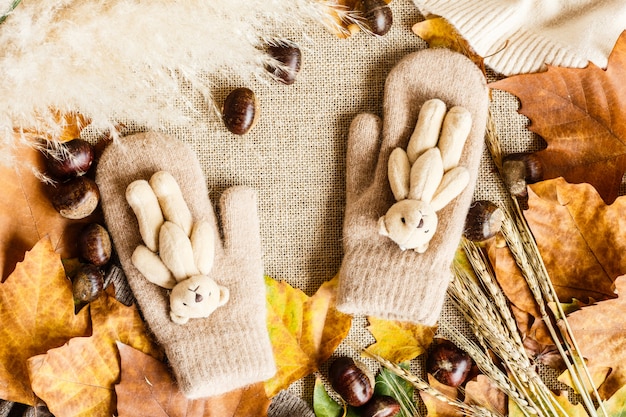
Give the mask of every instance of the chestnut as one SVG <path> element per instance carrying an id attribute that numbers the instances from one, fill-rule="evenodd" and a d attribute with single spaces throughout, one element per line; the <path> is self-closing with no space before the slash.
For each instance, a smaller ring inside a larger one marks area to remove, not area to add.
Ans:
<path id="1" fill-rule="evenodd" d="M 268 54 L 277 61 L 277 64 L 270 64 L 266 65 L 266 70 L 270 72 L 278 81 L 286 85 L 290 85 L 294 83 L 301 66 L 301 51 L 299 47 L 292 43 L 279 43 L 281 44 L 270 45 L 267 50 Z"/>
<path id="2" fill-rule="evenodd" d="M 78 238 L 78 242 L 79 252 L 82 258 L 96 266 L 103 266 L 108 263 L 111 257 L 112 247 L 110 236 L 108 232 L 104 227 L 97 223 L 92 223 L 85 226 L 81 231 Z"/>
<path id="3" fill-rule="evenodd" d="M 57 211 L 64 217 L 70 219 L 82 219 L 92 214 L 98 205 L 100 197 L 98 186 L 93 180 L 84 176 L 80 176 L 69 181 L 58 185 L 52 197 L 52 204 Z"/>
<path id="4" fill-rule="evenodd" d="M 468 240 L 476 242 L 481 242 L 491 238 L 497 234 L 500 230 L 504 219 L 504 212 L 493 202 L 486 200 L 479 200 L 472 203 L 470 207 L 465 221 L 465 225 L 463 234 Z"/>
<path id="5" fill-rule="evenodd" d="M 514 153 L 505 156 L 502 161 L 502 174 L 503 180 L 509 191 L 513 195 L 519 197 L 523 197 L 527 196 L 526 184 L 531 184 L 543 180 L 543 166 L 539 158 L 533 153 Z"/>
<path id="6" fill-rule="evenodd" d="M 224 102 L 222 113 L 223 121 L 228 130 L 233 133 L 239 135 L 243 135 L 249 131 L 254 125 L 258 116 L 258 106 L 256 97 L 253 91 L 245 87 L 241 87 L 235 89 L 229 93 Z"/>
<path id="7" fill-rule="evenodd" d="M 455 387 L 462 385 L 466 380 L 473 365 L 473 361 L 469 355 L 451 342 L 445 339 L 437 339 L 433 344 L 433 348 L 427 357 L 426 366 L 427 372 L 444 385 Z"/>
<path id="8" fill-rule="evenodd" d="M 364 364 L 355 362 L 352 358 L 346 357 L 339 357 L 332 362 L 329 368 L 329 379 L 332 387 L 343 399 L 348 404 L 355 407 L 361 406 L 369 401 L 373 394 L 374 380 L 372 373 L 367 368 Z"/>
<path id="9" fill-rule="evenodd" d="M 369 29 L 374 35 L 383 36 L 388 32 L 392 25 L 393 20 L 391 8 L 388 5 L 384 0 L 363 0 L 363 12 Z"/>
<path id="10" fill-rule="evenodd" d="M 359 417 L 393 417 L 399 414 L 401 408 L 399 402 L 390 396 L 382 395 L 374 395 L 366 404 L 359 409 Z"/>
<path id="11" fill-rule="evenodd" d="M 78 138 L 59 145 L 53 149 L 49 148 L 46 157 L 46 167 L 47 173 L 55 179 L 63 181 L 75 177 L 84 175 L 90 168 L 94 160 L 94 148 L 90 143 L 82 139 Z"/>
<path id="12" fill-rule="evenodd" d="M 102 293 L 104 285 L 104 275 L 100 269 L 94 265 L 90 264 L 82 264 L 78 269 L 72 278 L 73 296 L 76 303 L 88 303 L 94 300 Z"/>

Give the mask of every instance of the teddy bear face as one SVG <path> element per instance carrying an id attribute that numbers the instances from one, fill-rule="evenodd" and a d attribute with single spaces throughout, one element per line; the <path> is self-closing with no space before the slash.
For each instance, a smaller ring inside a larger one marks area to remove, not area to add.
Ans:
<path id="1" fill-rule="evenodd" d="M 418 200 L 405 199 L 395 203 L 379 221 L 379 233 L 388 237 L 398 244 L 402 250 L 413 249 L 417 252 L 422 253 L 426 251 L 431 240 L 437 228 L 438 221 L 436 212 L 428 203 Z"/>
<path id="2" fill-rule="evenodd" d="M 227 288 L 219 285 L 212 279 L 205 275 L 195 275 L 185 280 L 181 281 L 171 290 L 170 297 L 170 315 L 172 320 L 178 324 L 185 324 L 190 318 L 203 318 L 208 316 L 219 307 L 224 305 L 228 300 L 229 296 L 229 292 Z"/>

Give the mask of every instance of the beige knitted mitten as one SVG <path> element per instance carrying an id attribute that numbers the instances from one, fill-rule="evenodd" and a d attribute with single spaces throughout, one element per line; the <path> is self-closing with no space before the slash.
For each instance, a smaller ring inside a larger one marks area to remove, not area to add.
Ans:
<path id="1" fill-rule="evenodd" d="M 383 121 L 373 114 L 360 114 L 352 121 L 348 137 L 346 193 L 346 210 L 344 224 L 344 257 L 341 265 L 338 308 L 345 313 L 370 315 L 387 319 L 415 322 L 431 325 L 438 320 L 451 276 L 451 263 L 462 233 L 465 219 L 472 197 L 482 152 L 488 107 L 488 91 L 484 76 L 472 62 L 460 54 L 444 49 L 427 49 L 405 56 L 392 70 L 386 79 L 383 103 Z M 459 162 L 469 173 L 469 185 L 454 199 L 438 213 L 439 221 L 436 232 L 424 253 L 402 249 L 388 237 L 380 234 L 377 222 L 395 202 L 388 180 L 388 161 L 393 148 L 400 147 L 405 149 L 416 125 L 419 111 L 426 100 L 440 98 L 449 108 L 460 105 L 471 112 L 472 126 Z"/>
<path id="2" fill-rule="evenodd" d="M 245 187 L 234 187 L 225 191 L 220 200 L 221 233 L 209 198 L 204 175 L 194 152 L 181 142 L 157 133 L 143 133 L 123 138 L 107 147 L 98 164 L 96 179 L 100 189 L 105 220 L 132 290 L 149 328 L 163 347 L 180 389 L 189 399 L 216 395 L 267 379 L 275 373 L 275 364 L 266 324 L 266 304 L 261 245 L 255 191 Z M 207 318 L 193 318 L 184 324 L 177 324 L 171 320 L 168 290 L 148 281 L 132 264 L 131 257 L 135 248 L 143 243 L 139 231 L 137 220 L 125 197 L 126 188 L 132 182 L 139 179 L 149 180 L 154 173 L 163 170 L 169 171 L 178 183 L 194 221 L 205 220 L 212 226 L 216 239 L 214 263 L 208 276 L 220 285 L 225 286 L 230 294 L 228 302 L 216 310 Z"/>

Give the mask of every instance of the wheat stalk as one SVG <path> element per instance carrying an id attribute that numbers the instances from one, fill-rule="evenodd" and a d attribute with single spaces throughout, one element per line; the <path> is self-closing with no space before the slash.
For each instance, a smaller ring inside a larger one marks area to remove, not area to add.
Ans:
<path id="1" fill-rule="evenodd" d="M 0 17 L 0 24 L 2 24 L 15 8 L 20 4 L 21 0 L 14 0 L 9 6 L 8 10 L 3 13 Z"/>
<path id="2" fill-rule="evenodd" d="M 590 374 L 559 300 L 529 226 L 524 216 L 518 201 L 515 196 L 508 194 L 508 206 L 503 224 L 502 231 L 508 246 L 512 253 L 526 280 L 540 310 L 541 315 L 570 373 L 573 382 L 583 401 L 588 412 L 591 417 L 598 417 L 592 398 L 584 387 L 583 378 L 592 381 Z M 486 136 L 486 142 L 487 146 L 498 172 L 502 173 L 502 153 L 493 118 L 490 113 Z M 564 326 L 554 326 L 548 312 L 547 304 L 555 305 L 555 309 L 551 310 Z M 594 397 L 603 415 L 608 416 L 597 390 L 592 383 Z M 568 354 L 575 359 L 570 361 Z"/>

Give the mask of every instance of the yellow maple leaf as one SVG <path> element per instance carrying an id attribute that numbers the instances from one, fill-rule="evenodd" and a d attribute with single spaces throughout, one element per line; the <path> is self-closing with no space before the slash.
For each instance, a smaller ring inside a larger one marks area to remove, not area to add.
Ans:
<path id="1" fill-rule="evenodd" d="M 151 339 L 147 333 L 143 322 L 135 306 L 127 307 L 117 301 L 112 295 L 106 293 L 90 304 L 93 333 L 90 337 L 80 337 L 71 339 L 68 344 L 29 359 L 28 368 L 34 392 L 45 402 L 52 413 L 58 417 L 85 417 L 110 416 L 114 414 L 115 408 L 114 386 L 120 375 L 120 363 L 117 343 L 118 341 L 159 359 L 163 356 L 161 350 Z"/>
<path id="2" fill-rule="evenodd" d="M 368 317 L 369 325 L 367 328 L 377 341 L 377 342 L 368 347 L 370 351 L 394 363 L 399 363 L 411 360 L 424 353 L 433 340 L 437 326 L 428 326 L 406 322 L 385 320 L 373 317 Z"/>
<path id="3" fill-rule="evenodd" d="M 335 308 L 335 301 L 338 277 L 324 283 L 313 296 L 309 297 L 300 290 L 292 287 L 287 282 L 278 282 L 266 276 L 268 315 L 268 329 L 274 352 L 277 368 L 277 374 L 265 383 L 266 393 L 270 398 L 293 382 L 317 370 L 322 362 L 328 359 L 348 333 L 351 326 L 351 316 L 338 312 Z"/>
<path id="4" fill-rule="evenodd" d="M 71 282 L 67 279 L 59 255 L 54 252 L 50 239 L 44 237 L 26 254 L 23 262 L 18 263 L 14 271 L 0 287 L 0 341 L 0 382 L 0 398 L 7 400 L 33 405 L 34 398 L 29 379 L 27 367 L 27 358 L 44 353 L 50 349 L 60 347 L 71 338 L 88 334 L 89 326 L 88 310 L 85 309 L 75 316 Z"/>

